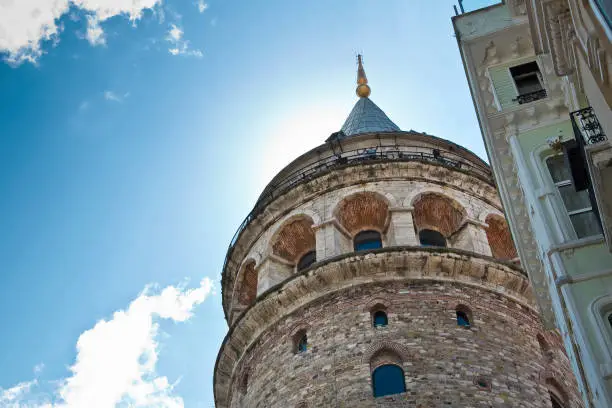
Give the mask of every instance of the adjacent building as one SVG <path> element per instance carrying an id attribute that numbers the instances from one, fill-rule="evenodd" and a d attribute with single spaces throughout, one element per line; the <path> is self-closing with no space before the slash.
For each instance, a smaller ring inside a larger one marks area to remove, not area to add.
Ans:
<path id="1" fill-rule="evenodd" d="M 453 24 L 491 165 L 521 262 L 532 283 L 544 324 L 560 330 L 587 407 L 612 408 L 612 146 L 607 135 L 612 135 L 612 32 L 610 21 L 612 2 L 603 0 L 508 0 L 500 4 L 456 16 Z"/>
<path id="2" fill-rule="evenodd" d="M 215 403 L 218 408 L 411 407 L 483 407 L 566 408 L 583 406 L 561 335 L 542 326 L 531 284 L 517 260 L 517 255 L 489 166 L 470 151 L 450 141 L 415 131 L 401 131 L 369 97 L 371 90 L 359 60 L 357 94 L 359 98 L 340 131 L 332 134 L 324 143 L 294 160 L 269 183 L 231 242 L 222 273 L 222 302 L 229 329 L 219 351 L 214 374 Z"/>

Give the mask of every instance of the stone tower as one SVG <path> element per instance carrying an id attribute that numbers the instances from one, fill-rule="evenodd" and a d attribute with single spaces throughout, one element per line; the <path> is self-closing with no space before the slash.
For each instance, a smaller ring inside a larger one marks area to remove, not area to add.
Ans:
<path id="1" fill-rule="evenodd" d="M 359 57 L 357 102 L 341 130 L 331 135 L 326 142 L 294 160 L 269 183 L 231 242 L 222 274 L 222 305 L 230 328 L 218 355 L 214 376 L 215 403 L 218 408 L 249 407 L 273 408 L 361 407 L 581 407 L 574 378 L 557 332 L 545 332 L 538 318 L 531 288 L 518 260 L 488 165 L 471 152 L 449 141 L 423 133 L 401 131 L 369 97 L 371 91 Z"/>

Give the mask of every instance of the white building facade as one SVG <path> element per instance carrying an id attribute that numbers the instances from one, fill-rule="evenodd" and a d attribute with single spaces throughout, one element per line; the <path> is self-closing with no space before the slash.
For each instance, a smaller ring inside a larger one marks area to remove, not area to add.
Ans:
<path id="1" fill-rule="evenodd" d="M 486 147 L 522 265 L 528 273 L 536 294 L 543 321 L 549 327 L 557 327 L 562 333 L 586 406 L 599 408 L 612 407 L 612 149 L 606 134 L 612 135 L 612 58 L 609 21 L 605 2 L 580 0 L 528 1 L 510 0 L 504 3 L 456 16 L 453 23 Z"/>

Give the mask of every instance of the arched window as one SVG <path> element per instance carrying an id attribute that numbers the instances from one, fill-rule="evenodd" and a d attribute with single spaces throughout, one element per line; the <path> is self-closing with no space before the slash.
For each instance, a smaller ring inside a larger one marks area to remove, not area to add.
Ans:
<path id="1" fill-rule="evenodd" d="M 294 350 L 296 354 L 302 353 L 307 351 L 308 345 L 307 335 L 306 331 L 300 331 L 295 335 L 294 340 Z"/>
<path id="2" fill-rule="evenodd" d="M 297 270 L 300 271 L 305 269 L 311 266 L 316 260 L 316 251 L 312 250 L 303 255 L 298 262 L 297 266 Z"/>
<path id="3" fill-rule="evenodd" d="M 360 251 L 374 249 L 382 248 L 382 242 L 381 235 L 378 231 L 369 230 L 367 231 L 363 231 L 357 234 L 354 239 L 354 251 Z"/>
<path id="4" fill-rule="evenodd" d="M 468 327 L 470 326 L 470 323 L 469 318 L 465 312 L 461 311 L 456 311 L 457 321 L 457 323 L 459 326 Z"/>
<path id="5" fill-rule="evenodd" d="M 466 306 L 462 305 L 458 305 L 456 308 L 456 315 L 458 327 L 459 326 L 468 328 L 471 327 L 472 315 L 471 310 Z"/>
<path id="6" fill-rule="evenodd" d="M 565 408 L 566 405 L 569 405 L 569 401 L 567 393 L 563 390 L 559 383 L 553 378 L 547 378 L 546 382 L 548 389 L 550 399 L 552 404 L 552 408 Z"/>
<path id="7" fill-rule="evenodd" d="M 446 240 L 444 236 L 440 232 L 433 230 L 428 229 L 424 229 L 419 232 L 419 238 L 421 246 L 429 246 L 446 247 Z"/>
<path id="8" fill-rule="evenodd" d="M 372 372 L 372 381 L 374 397 L 378 397 L 406 392 L 406 389 L 403 369 L 395 364 L 386 364 L 378 367 Z"/>
<path id="9" fill-rule="evenodd" d="M 557 396 L 551 392 L 549 392 L 549 394 L 552 404 L 552 408 L 564 408 L 563 404 L 561 402 Z"/>
<path id="10" fill-rule="evenodd" d="M 373 326 L 376 327 L 382 327 L 387 326 L 388 322 L 387 314 L 384 311 L 381 310 L 377 311 L 373 314 Z"/>

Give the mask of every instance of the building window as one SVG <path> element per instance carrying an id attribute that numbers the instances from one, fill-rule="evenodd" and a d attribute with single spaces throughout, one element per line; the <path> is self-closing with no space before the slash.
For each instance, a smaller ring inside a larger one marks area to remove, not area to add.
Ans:
<path id="1" fill-rule="evenodd" d="M 463 327 L 467 328 L 471 327 L 472 315 L 471 310 L 466 306 L 462 305 L 458 305 L 456 309 L 456 313 L 457 325 Z"/>
<path id="2" fill-rule="evenodd" d="M 402 393 L 406 391 L 403 369 L 395 364 L 386 364 L 378 367 L 372 372 L 372 381 L 374 397 L 378 397 Z"/>
<path id="3" fill-rule="evenodd" d="M 510 68 L 510 73 L 516 86 L 518 93 L 516 100 L 519 104 L 522 104 L 545 98 L 547 95 L 543 85 L 542 77 L 537 63 L 535 61 Z"/>
<path id="4" fill-rule="evenodd" d="M 479 388 L 491 391 L 492 387 L 491 381 L 487 378 L 482 376 L 479 376 L 474 379 L 474 382 Z"/>
<path id="5" fill-rule="evenodd" d="M 607 319 L 610 326 L 610 329 L 612 329 L 612 313 L 609 313 Z"/>
<path id="6" fill-rule="evenodd" d="M 585 190 L 577 192 L 573 184 L 569 167 L 566 164 L 563 155 L 558 155 L 547 158 L 546 163 L 554 183 L 558 190 L 565 207 L 569 215 L 571 222 L 576 233 L 579 238 L 600 234 L 601 230 L 596 216 L 591 205 L 588 190 Z"/>
<path id="7" fill-rule="evenodd" d="M 446 240 L 443 235 L 439 232 L 434 230 L 424 229 L 419 232 L 419 238 L 421 246 L 429 246 L 446 247 Z"/>
<path id="8" fill-rule="evenodd" d="M 388 319 L 387 315 L 384 311 L 380 310 L 376 311 L 373 315 L 373 326 L 376 327 L 383 327 L 388 325 Z"/>
<path id="9" fill-rule="evenodd" d="M 359 251 L 375 249 L 382 248 L 382 242 L 381 235 L 378 231 L 369 230 L 367 231 L 363 231 L 357 234 L 354 239 L 354 250 Z"/>
<path id="10" fill-rule="evenodd" d="M 299 259 L 297 266 L 297 270 L 300 271 L 305 269 L 311 266 L 316 260 L 316 251 L 313 250 L 308 252 Z"/>
<path id="11" fill-rule="evenodd" d="M 564 407 L 560 400 L 556 395 L 551 392 L 549 392 L 550 399 L 552 403 L 552 408 L 564 408 Z"/>
<path id="12" fill-rule="evenodd" d="M 296 354 L 302 353 L 306 352 L 308 348 L 308 344 L 307 335 L 306 331 L 300 331 L 295 335 L 294 340 L 294 350 Z"/>

